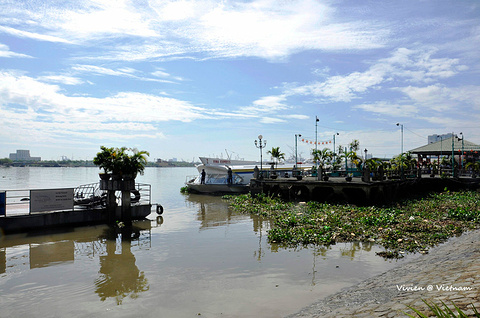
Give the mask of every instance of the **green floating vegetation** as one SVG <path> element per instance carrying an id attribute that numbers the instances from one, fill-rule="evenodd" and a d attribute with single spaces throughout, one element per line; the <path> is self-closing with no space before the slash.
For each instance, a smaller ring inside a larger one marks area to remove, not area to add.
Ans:
<path id="1" fill-rule="evenodd" d="M 384 257 L 402 257 L 403 252 L 416 252 L 427 253 L 428 249 L 446 240 L 450 237 L 458 235 L 467 230 L 478 228 L 480 224 L 480 193 L 472 191 L 452 192 L 446 191 L 442 193 L 434 193 L 423 199 L 407 200 L 385 207 L 368 206 L 363 208 L 352 205 L 337 205 L 315 202 L 297 203 L 287 202 L 261 194 L 255 197 L 249 194 L 234 196 L 224 196 L 229 202 L 233 210 L 238 212 L 254 214 L 269 218 L 273 221 L 273 226 L 268 233 L 268 241 L 290 247 L 313 244 L 322 245 L 353 241 L 374 242 L 383 246 L 386 250 L 378 254 Z"/>

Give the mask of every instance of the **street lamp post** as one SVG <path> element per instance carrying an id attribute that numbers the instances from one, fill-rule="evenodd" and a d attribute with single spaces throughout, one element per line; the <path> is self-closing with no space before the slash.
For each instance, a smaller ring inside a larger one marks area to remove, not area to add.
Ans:
<path id="1" fill-rule="evenodd" d="M 297 150 L 297 138 L 302 136 L 300 135 L 302 134 L 295 134 L 295 167 L 298 163 Z"/>
<path id="2" fill-rule="evenodd" d="M 454 134 L 452 131 L 452 157 L 451 155 L 452 159 L 451 163 L 452 165 L 452 177 L 455 177 L 455 169 L 454 165 L 455 161 L 454 156 Z"/>
<path id="3" fill-rule="evenodd" d="M 461 171 L 463 171 L 463 161 L 464 157 L 463 159 L 464 153 L 464 136 L 462 132 L 460 132 L 460 134 L 462 137 L 462 150 L 460 158 L 461 166 Z"/>
<path id="4" fill-rule="evenodd" d="M 335 163 L 336 159 L 336 154 L 335 141 L 336 135 L 339 135 L 338 131 L 337 133 L 333 135 L 333 160 Z"/>
<path id="5" fill-rule="evenodd" d="M 318 140 L 317 139 L 317 125 L 319 121 L 318 117 L 316 115 L 315 130 L 315 152 L 317 153 L 318 150 L 317 149 Z M 315 160 L 315 166 L 318 171 L 318 160 Z"/>
<path id="6" fill-rule="evenodd" d="M 365 155 L 363 165 L 363 174 L 362 181 L 366 182 L 370 182 L 370 175 L 367 166 L 366 162 L 367 158 L 367 153 L 368 151 L 365 147 L 364 151 Z"/>
<path id="7" fill-rule="evenodd" d="M 403 124 L 397 123 L 396 125 L 401 127 L 401 154 L 403 154 L 403 131 L 404 127 Z"/>
<path id="8" fill-rule="evenodd" d="M 258 142 L 256 139 L 254 142 L 256 147 L 260 149 L 260 159 L 261 157 L 260 164 L 261 165 L 260 169 L 263 176 L 263 153 L 262 149 L 266 146 L 266 140 L 263 140 L 263 142 L 262 142 L 263 136 L 261 135 L 258 136 Z"/>
<path id="9" fill-rule="evenodd" d="M 403 180 L 403 124 L 397 123 L 396 125 L 401 127 L 401 152 L 400 156 L 401 168 L 401 177 Z"/>

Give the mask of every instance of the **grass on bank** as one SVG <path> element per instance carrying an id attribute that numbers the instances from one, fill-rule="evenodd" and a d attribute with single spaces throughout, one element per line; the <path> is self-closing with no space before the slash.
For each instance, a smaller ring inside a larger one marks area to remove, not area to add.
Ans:
<path id="1" fill-rule="evenodd" d="M 478 228 L 480 224 L 480 193 L 472 191 L 452 192 L 446 191 L 442 193 L 434 193 L 423 199 L 407 200 L 385 207 L 368 206 L 363 208 L 352 205 L 328 204 L 311 201 L 302 204 L 287 202 L 261 194 L 255 197 L 249 194 L 234 196 L 224 196 L 229 202 L 234 211 L 255 214 L 272 219 L 274 225 L 268 233 L 268 241 L 290 247 L 312 244 L 327 245 L 339 242 L 357 241 L 374 242 L 385 247 L 386 251 L 378 254 L 384 257 L 402 257 L 402 252 L 417 252 L 426 253 L 430 247 L 434 246 L 453 236 L 458 235 L 467 230 Z"/>
<path id="2" fill-rule="evenodd" d="M 443 318 L 461 318 L 476 317 L 480 318 L 480 314 L 474 305 L 472 303 L 471 305 L 473 309 L 474 315 L 468 315 L 463 312 L 459 307 L 452 303 L 456 311 L 450 309 L 444 302 L 442 302 L 443 308 L 434 303 L 430 304 L 424 300 L 423 301 L 433 313 L 434 317 Z M 411 309 L 421 318 L 427 318 L 431 316 L 421 312 L 418 310 L 409 306 L 407 307 Z M 412 318 L 418 317 L 417 316 L 408 314 L 406 315 Z"/>

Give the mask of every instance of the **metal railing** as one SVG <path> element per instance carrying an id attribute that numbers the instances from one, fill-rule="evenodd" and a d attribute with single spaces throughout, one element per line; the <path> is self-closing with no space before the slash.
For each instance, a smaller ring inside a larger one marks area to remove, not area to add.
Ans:
<path id="1" fill-rule="evenodd" d="M 100 190 L 98 182 L 89 184 L 81 185 L 75 188 L 73 197 L 74 203 L 74 211 L 79 211 L 87 209 L 103 209 L 106 205 L 106 191 Z M 6 199 L 5 206 L 5 216 L 24 215 L 31 214 L 30 207 L 30 190 L 26 189 L 22 189 L 18 190 L 4 190 Z M 135 185 L 135 190 L 131 190 L 131 202 L 132 206 L 139 205 L 147 205 L 151 204 L 151 184 L 137 183 Z M 117 204 L 121 205 L 121 191 L 116 191 Z M 68 212 L 66 211 L 55 211 L 58 212 Z"/>

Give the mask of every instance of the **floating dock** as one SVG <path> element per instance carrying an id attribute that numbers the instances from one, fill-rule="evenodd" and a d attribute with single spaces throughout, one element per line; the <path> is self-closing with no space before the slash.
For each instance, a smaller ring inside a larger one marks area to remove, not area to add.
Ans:
<path id="1" fill-rule="evenodd" d="M 250 193 L 255 194 L 264 193 L 268 195 L 278 196 L 286 200 L 301 201 L 312 201 L 335 203 L 349 203 L 359 205 L 386 204 L 407 197 L 424 193 L 443 191 L 445 188 L 449 190 L 472 189 L 479 189 L 480 185 L 480 179 L 468 178 L 433 178 L 427 177 L 377 181 L 371 181 L 365 182 L 360 178 L 353 178 L 352 181 L 346 181 L 344 177 L 330 177 L 328 181 L 319 181 L 312 177 L 305 177 L 300 180 L 293 178 L 267 179 L 260 180 L 256 179 L 252 179 L 250 185 Z"/>
<path id="2" fill-rule="evenodd" d="M 58 227 L 69 227 L 102 224 L 113 224 L 117 220 L 129 223 L 133 220 L 143 220 L 152 212 L 151 193 L 151 187 L 147 184 L 133 183 L 129 191 L 101 190 L 98 182 L 73 188 L 24 190 L 14 190 L 0 191 L 0 233 L 7 233 L 26 232 Z M 160 205 L 156 204 L 158 215 L 163 211 Z M 129 198 L 125 204 L 125 195 Z M 107 202 L 110 197 L 111 203 Z"/>
<path id="3" fill-rule="evenodd" d="M 50 228 L 61 227 L 67 227 L 91 225 L 102 224 L 107 224 L 109 220 L 106 208 L 87 208 L 70 211 L 47 212 L 39 213 L 34 213 L 26 215 L 17 215 L 0 217 L 0 231 L 7 234 L 11 233 L 26 232 Z M 132 220 L 141 220 L 146 218 L 151 212 L 152 204 L 144 204 L 131 207 Z M 117 207 L 116 214 L 121 216 L 121 207 Z"/>

